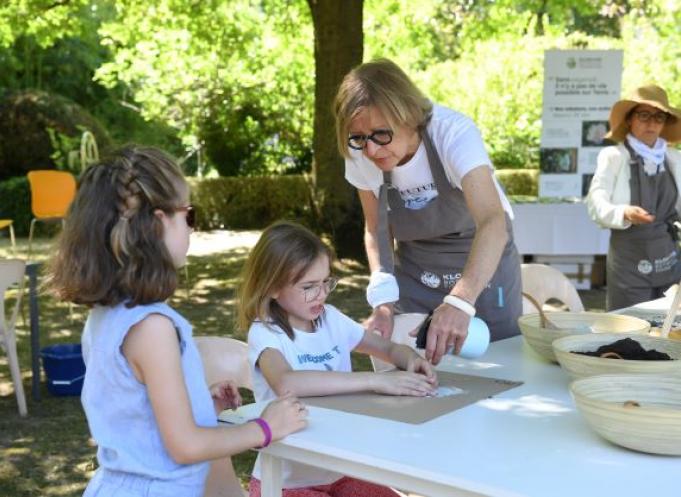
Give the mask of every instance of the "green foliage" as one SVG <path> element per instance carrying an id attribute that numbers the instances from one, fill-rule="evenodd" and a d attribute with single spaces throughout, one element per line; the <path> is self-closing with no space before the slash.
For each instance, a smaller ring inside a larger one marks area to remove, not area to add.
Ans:
<path id="1" fill-rule="evenodd" d="M 28 171 L 36 169 L 55 169 L 55 159 L 66 158 L 71 150 L 77 148 L 83 129 L 88 129 L 95 135 L 101 151 L 106 149 L 111 145 L 108 135 L 99 122 L 84 109 L 69 99 L 41 91 L 27 90 L 6 94 L 0 101 L 0 179 L 24 175 Z"/>
<path id="2" fill-rule="evenodd" d="M 160 120 L 174 127 L 187 147 L 204 148 L 208 159 L 224 174 L 248 174 L 294 172 L 309 169 L 311 153 L 313 88 L 312 25 L 307 7 L 302 1 L 289 3 L 236 0 L 229 2 L 208 1 L 191 3 L 163 0 L 151 4 L 140 0 L 122 0 L 116 3 L 118 18 L 103 25 L 100 33 L 112 52 L 112 60 L 97 70 L 97 79 L 109 87 L 122 82 L 131 90 L 145 117 Z"/>
<path id="3" fill-rule="evenodd" d="M 539 169 L 503 169 L 495 171 L 495 176 L 503 187 L 507 195 L 521 195 L 534 196 L 538 195 L 538 185 Z"/>
<path id="4" fill-rule="evenodd" d="M 191 179 L 192 203 L 197 210 L 198 228 L 203 229 L 252 229 L 263 228 L 278 219 L 296 220 L 305 224 L 310 224 L 313 217 L 313 206 L 308 183 L 305 177 L 300 175 L 290 175 L 286 176 L 256 177 L 224 177 L 209 179 Z"/>
<path id="5" fill-rule="evenodd" d="M 0 181 L 0 218 L 5 219 L 11 219 L 14 221 L 13 225 L 16 236 L 23 236 L 28 234 L 31 219 L 30 192 L 30 188 L 26 177 L 22 176 L 9 179 L 4 181 Z"/>

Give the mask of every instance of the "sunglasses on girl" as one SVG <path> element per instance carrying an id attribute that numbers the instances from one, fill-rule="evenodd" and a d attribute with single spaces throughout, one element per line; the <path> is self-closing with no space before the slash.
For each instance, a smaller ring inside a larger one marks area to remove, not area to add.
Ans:
<path id="1" fill-rule="evenodd" d="M 187 206 L 172 209 L 172 212 L 182 212 L 182 211 L 186 212 L 186 218 L 185 216 L 186 223 L 189 228 L 194 229 L 196 221 L 196 212 L 191 204 Z"/>

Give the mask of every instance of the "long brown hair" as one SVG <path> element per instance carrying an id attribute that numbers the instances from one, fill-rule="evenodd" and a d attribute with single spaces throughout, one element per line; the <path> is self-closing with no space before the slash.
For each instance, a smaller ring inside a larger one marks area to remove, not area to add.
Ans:
<path id="1" fill-rule="evenodd" d="M 128 146 L 85 171 L 80 180 L 77 193 L 67 216 L 64 230 L 60 236 L 56 253 L 49 263 L 47 285 L 60 299 L 80 304 L 115 305 L 124 301 L 130 306 L 163 301 L 172 295 L 177 285 L 176 269 L 163 239 L 164 232 L 162 221 L 154 214 L 155 209 L 170 213 L 178 207 L 187 186 L 181 171 L 173 159 L 161 151 L 150 147 Z"/>
<path id="2" fill-rule="evenodd" d="M 393 129 L 399 126 L 419 130 L 425 127 L 432 113 L 432 104 L 409 78 L 403 70 L 389 59 L 377 59 L 358 66 L 349 72 L 342 81 L 334 101 L 334 112 L 336 124 L 336 134 L 339 153 L 344 157 L 349 157 L 348 144 L 348 137 L 351 124 L 355 117 L 363 110 L 369 107 L 376 107 L 383 115 Z"/>
<path id="3" fill-rule="evenodd" d="M 293 340 L 294 334 L 288 320 L 288 313 L 270 296 L 290 284 L 298 282 L 317 259 L 325 254 L 331 263 L 333 256 L 331 249 L 310 230 L 296 223 L 285 221 L 279 221 L 266 228 L 248 257 L 242 272 L 242 282 L 239 289 L 239 305 L 237 323 L 240 330 L 247 331 L 253 321 L 259 320 L 267 326 L 277 325 Z"/>

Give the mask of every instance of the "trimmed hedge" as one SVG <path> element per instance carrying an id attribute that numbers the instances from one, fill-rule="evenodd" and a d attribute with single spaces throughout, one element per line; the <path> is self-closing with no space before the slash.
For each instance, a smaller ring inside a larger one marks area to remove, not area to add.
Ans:
<path id="1" fill-rule="evenodd" d="M 502 185 L 507 195 L 515 195 L 538 196 L 538 187 L 539 169 L 502 169 L 495 172 L 496 177 Z"/>
<path id="2" fill-rule="evenodd" d="M 314 206 L 307 177 L 300 175 L 265 177 L 223 177 L 207 179 L 188 178 L 192 191 L 192 203 L 197 211 L 197 225 L 199 229 L 260 229 L 279 219 L 295 220 L 310 226 L 314 226 Z M 30 190 L 26 177 L 16 177 L 0 182 L 0 218 L 12 218 L 17 235 L 24 236 L 28 234 L 31 217 L 30 204 Z M 508 195 L 518 195 L 537 196 L 539 170 L 533 169 L 496 170 L 496 175 Z"/>
<path id="3" fill-rule="evenodd" d="M 189 180 L 192 190 L 192 203 L 197 211 L 197 225 L 199 229 L 256 229 L 263 228 L 279 219 L 295 220 L 304 224 L 312 224 L 314 210 L 309 185 L 305 177 L 301 175 L 289 175 L 285 176 L 261 177 L 222 177 L 210 179 L 199 179 L 193 178 Z"/>

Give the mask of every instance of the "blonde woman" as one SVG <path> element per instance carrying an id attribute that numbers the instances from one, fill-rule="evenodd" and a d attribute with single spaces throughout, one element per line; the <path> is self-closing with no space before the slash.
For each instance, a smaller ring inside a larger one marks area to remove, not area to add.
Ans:
<path id="1" fill-rule="evenodd" d="M 512 208 L 493 176 L 493 168 L 478 130 L 470 117 L 430 102 L 397 65 L 385 58 L 358 66 L 345 76 L 336 97 L 335 108 L 337 140 L 340 153 L 345 157 L 346 178 L 358 191 L 365 219 L 365 243 L 371 274 L 366 300 L 374 309 L 366 325 L 388 337 L 392 334 L 394 312 L 433 312 L 426 348 L 427 357 L 436 364 L 450 347 L 459 352 L 466 338 L 470 318 L 477 314 L 488 324 L 493 341 L 518 334 L 517 319 L 521 313 L 520 263 L 511 228 Z M 398 242 L 393 252 L 393 240 Z"/>
<path id="2" fill-rule="evenodd" d="M 648 85 L 636 89 L 630 97 L 616 102 L 611 109 L 609 120 L 611 131 L 605 136 L 619 144 L 605 148 L 599 153 L 597 167 L 586 199 L 591 218 L 602 227 L 611 229 L 610 245 L 607 260 L 607 310 L 626 307 L 662 296 L 666 289 L 681 278 L 681 268 L 675 223 L 679 218 L 681 204 L 678 193 L 681 183 L 681 153 L 667 145 L 681 140 L 681 110 L 669 106 L 666 92 L 658 86 Z"/>

